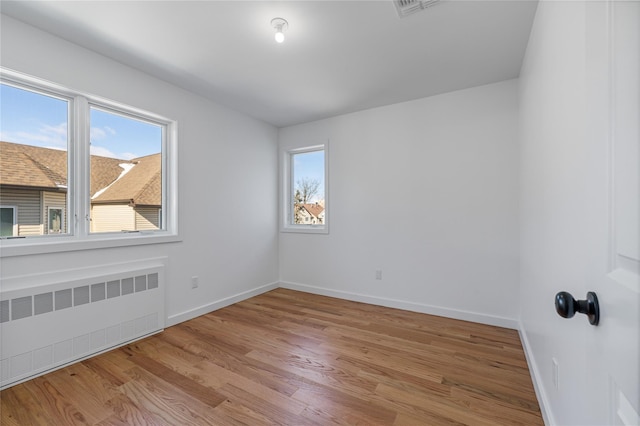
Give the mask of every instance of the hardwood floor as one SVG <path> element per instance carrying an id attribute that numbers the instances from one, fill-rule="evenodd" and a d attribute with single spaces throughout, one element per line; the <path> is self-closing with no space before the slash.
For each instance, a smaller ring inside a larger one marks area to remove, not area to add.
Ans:
<path id="1" fill-rule="evenodd" d="M 512 330 L 380 307 L 282 289 L 278 289 L 169 328 L 162 333 L 15 386 L 0 393 L 1 425 L 260 425 L 264 424 L 305 425 L 347 424 L 356 425 L 543 425 L 542 420 L 518 334 Z"/>

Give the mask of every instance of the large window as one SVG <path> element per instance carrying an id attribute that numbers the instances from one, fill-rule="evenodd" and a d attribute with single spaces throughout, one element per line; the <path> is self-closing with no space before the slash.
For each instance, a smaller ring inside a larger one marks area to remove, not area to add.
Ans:
<path id="1" fill-rule="evenodd" d="M 48 247 L 59 243 L 55 250 L 64 250 L 65 245 L 100 241 L 98 247 L 150 243 L 177 234 L 175 122 L 150 113 L 54 85 L 9 71 L 1 70 L 0 98 L 2 102 L 0 117 L 0 205 L 12 205 L 12 231 L 9 235 L 9 209 L 3 209 L 2 223 L 3 255 L 48 251 L 33 247 Z M 28 245 L 28 250 L 15 250 Z"/>
<path id="2" fill-rule="evenodd" d="M 282 231 L 292 232 L 328 233 L 327 174 L 327 144 L 323 144 L 289 150 L 284 153 L 283 188 L 284 193 L 283 220 Z"/>

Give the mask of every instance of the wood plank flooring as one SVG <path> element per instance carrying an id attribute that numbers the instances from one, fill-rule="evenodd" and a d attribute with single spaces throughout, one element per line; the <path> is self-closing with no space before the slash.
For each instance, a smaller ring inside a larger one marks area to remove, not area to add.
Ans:
<path id="1" fill-rule="evenodd" d="M 512 330 L 341 300 L 282 289 L 278 289 L 169 328 L 162 333 L 15 386 L 0 393 L 0 425 L 263 425 L 539 425 L 543 423 L 518 334 Z"/>

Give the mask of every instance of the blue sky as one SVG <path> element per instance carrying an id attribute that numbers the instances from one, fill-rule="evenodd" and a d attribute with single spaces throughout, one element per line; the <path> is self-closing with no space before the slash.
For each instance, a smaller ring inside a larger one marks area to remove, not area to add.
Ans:
<path id="1" fill-rule="evenodd" d="M 325 198 L 324 192 L 325 190 L 324 179 L 324 150 L 297 154 L 294 157 L 294 165 L 293 163 L 294 174 L 293 178 L 295 187 L 298 180 L 303 178 L 314 179 L 320 182 L 319 190 L 317 196 L 309 201 L 314 202 L 322 200 Z"/>
<path id="2" fill-rule="evenodd" d="M 68 118 L 68 103 L 64 100 L 31 92 L 3 84 L 0 87 L 0 139 L 4 141 L 56 149 L 67 149 Z M 161 152 L 162 128 L 156 125 L 106 112 L 92 108 L 91 113 L 91 154 L 123 159 L 129 159 Z"/>

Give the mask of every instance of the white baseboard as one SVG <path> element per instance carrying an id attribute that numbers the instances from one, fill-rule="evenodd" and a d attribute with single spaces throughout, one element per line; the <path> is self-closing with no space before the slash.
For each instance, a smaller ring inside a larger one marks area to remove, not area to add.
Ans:
<path id="1" fill-rule="evenodd" d="M 166 327 L 172 326 L 177 324 L 197 317 L 225 307 L 258 295 L 275 289 L 279 287 L 279 282 L 274 282 L 243 292 L 224 298 L 178 314 L 172 315 L 167 318 Z"/>
<path id="2" fill-rule="evenodd" d="M 385 298 L 335 290 L 325 288 L 290 282 L 284 282 L 280 281 L 280 287 L 304 292 L 343 299 L 399 309 L 473 322 L 496 326 L 518 330 L 518 320 L 509 318 L 489 315 L 479 313 L 423 304 L 401 300 Z"/>
<path id="3" fill-rule="evenodd" d="M 550 426 L 557 424 L 554 419 L 551 411 L 549 401 L 543 385 L 542 386 L 543 381 L 533 355 L 526 331 L 522 322 L 519 322 L 518 330 L 522 344 L 537 398 L 545 425 Z"/>
<path id="4" fill-rule="evenodd" d="M 241 301 L 280 287 L 293 290 L 359 302 L 416 312 L 456 319 L 490 325 L 518 330 L 518 320 L 509 318 L 447 308 L 394 299 L 372 296 L 356 293 L 335 290 L 291 282 L 281 282 L 272 283 L 197 307 L 184 312 L 169 316 L 166 323 L 166 328 Z"/>

